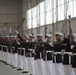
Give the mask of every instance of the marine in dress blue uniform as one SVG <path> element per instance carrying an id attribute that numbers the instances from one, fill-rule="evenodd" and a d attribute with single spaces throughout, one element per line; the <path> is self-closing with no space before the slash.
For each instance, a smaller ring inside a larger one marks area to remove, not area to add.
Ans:
<path id="1" fill-rule="evenodd" d="M 45 66 L 45 74 L 48 75 L 52 75 L 53 74 L 52 72 L 53 66 L 52 68 L 53 63 L 52 65 L 53 61 L 53 57 L 52 53 L 53 49 L 53 45 L 51 44 L 53 44 L 51 40 L 51 36 L 53 35 L 50 34 L 46 34 L 46 37 L 44 45 L 45 49 L 45 62 L 44 60 Z"/>
<path id="2" fill-rule="evenodd" d="M 63 73 L 62 58 L 62 50 L 64 49 L 64 45 L 62 43 L 62 39 L 61 41 L 62 35 L 61 33 L 56 33 L 55 38 L 56 38 L 56 42 L 55 40 L 53 47 L 54 47 L 54 59 L 55 71 L 56 75 L 62 75 Z"/>
<path id="3" fill-rule="evenodd" d="M 28 38 L 27 34 L 22 38 L 18 33 L 18 31 L 16 31 L 17 35 L 20 40 L 21 50 L 21 62 L 22 60 L 21 65 L 21 69 L 23 69 L 23 72 L 21 73 L 28 73 L 28 65 L 27 58 L 25 62 L 25 59 L 28 52 L 28 44 L 27 40 Z"/>
<path id="4" fill-rule="evenodd" d="M 44 49 L 44 44 L 42 39 L 43 35 L 42 34 L 38 34 L 37 36 L 37 40 L 36 51 L 35 50 L 36 54 L 36 57 L 35 55 L 36 59 L 36 75 L 44 75 L 44 63 L 43 59 L 44 55 L 43 57 Z"/>

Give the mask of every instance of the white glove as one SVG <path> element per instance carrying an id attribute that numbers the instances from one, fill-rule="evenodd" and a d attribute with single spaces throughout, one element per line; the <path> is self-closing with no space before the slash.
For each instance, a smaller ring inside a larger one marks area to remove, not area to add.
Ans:
<path id="1" fill-rule="evenodd" d="M 18 34 L 18 30 L 16 30 L 15 33 Z"/>
<path id="2" fill-rule="evenodd" d="M 74 47 L 74 45 L 71 45 L 71 49 L 75 48 Z"/>
<path id="3" fill-rule="evenodd" d="M 28 40 L 25 41 L 28 43 Z"/>

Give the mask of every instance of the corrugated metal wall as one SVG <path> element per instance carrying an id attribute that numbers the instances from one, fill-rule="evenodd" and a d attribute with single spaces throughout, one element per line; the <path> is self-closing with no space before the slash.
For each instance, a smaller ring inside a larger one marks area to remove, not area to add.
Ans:
<path id="1" fill-rule="evenodd" d="M 11 25 L 12 33 L 14 33 L 14 32 L 20 23 L 21 19 L 20 21 L 21 17 L 21 2 L 16 2 L 12 0 L 0 0 L 0 35 L 2 36 L 9 35 L 9 29 Z M 21 29 L 20 32 L 22 35 Z M 7 23 L 7 25 L 4 24 Z"/>

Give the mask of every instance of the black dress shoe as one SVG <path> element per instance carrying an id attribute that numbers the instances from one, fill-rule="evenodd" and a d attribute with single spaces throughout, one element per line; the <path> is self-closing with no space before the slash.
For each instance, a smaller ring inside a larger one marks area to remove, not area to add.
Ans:
<path id="1" fill-rule="evenodd" d="M 5 64 L 7 63 L 5 61 L 1 61 Z"/>
<path id="2" fill-rule="evenodd" d="M 6 63 L 5 63 L 5 65 L 10 65 Z"/>
<path id="3" fill-rule="evenodd" d="M 14 68 L 18 68 L 16 67 L 11 67 Z"/>
<path id="4" fill-rule="evenodd" d="M 13 67 L 13 65 L 10 65 L 10 67 Z"/>
<path id="5" fill-rule="evenodd" d="M 34 74 L 29 74 L 32 75 Z"/>
<path id="6" fill-rule="evenodd" d="M 24 71 L 21 73 L 28 73 L 28 71 Z"/>
<path id="7" fill-rule="evenodd" d="M 16 70 L 23 70 L 20 68 L 18 69 Z"/>

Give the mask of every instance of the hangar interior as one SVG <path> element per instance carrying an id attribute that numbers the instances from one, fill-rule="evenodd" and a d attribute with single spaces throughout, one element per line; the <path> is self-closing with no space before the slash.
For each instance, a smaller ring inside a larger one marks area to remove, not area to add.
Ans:
<path id="1" fill-rule="evenodd" d="M 26 75 L 76 75 L 76 41 L 76 35 L 75 37 L 75 41 L 73 36 L 73 34 L 71 38 L 71 33 L 75 33 L 76 34 L 76 0 L 0 0 L 0 75 L 24 75 L 23 72 Z M 52 34 L 51 39 L 52 37 L 51 41 L 50 39 L 49 41 L 50 37 L 46 38 L 46 34 Z M 55 33 L 58 32 L 63 33 L 63 37 L 62 35 L 58 34 L 56 38 L 55 37 Z M 28 37 L 32 38 L 33 39 L 30 39 L 25 35 L 28 34 L 26 35 L 35 34 L 35 40 L 33 35 Z M 15 36 L 11 37 L 10 34 L 13 35 L 17 34 L 16 38 Z M 43 34 L 44 37 L 40 36 L 42 35 L 37 36 L 37 34 Z M 24 38 L 20 39 L 19 34 Z M 14 32 L 18 29 L 18 33 Z M 61 39 L 64 37 L 64 36 L 68 38 Z M 55 38 L 58 41 L 55 42 Z M 32 46 L 32 42 L 34 46 L 33 48 Z M 47 44 L 51 46 L 52 47 L 47 46 Z M 29 64 L 31 64 L 31 68 L 28 67 L 30 67 Z M 61 50 L 57 52 L 58 51 L 56 49 Z M 33 58 L 32 60 L 30 59 L 28 58 Z M 63 68 L 60 68 L 64 66 L 64 70 Z M 67 36 L 70 34 L 70 36 L 68 37 Z M 31 47 L 30 49 L 30 45 L 31 43 Z M 64 46 L 64 48 L 61 47 Z M 8 36 L 10 37 L 5 37 Z M 70 43 L 72 42 L 73 44 Z M 72 51 L 74 50 L 75 52 Z M 15 68 L 17 69 L 12 69 Z M 20 70 L 22 71 L 17 71 Z M 54 45 L 54 41 L 55 43 Z M 62 44 L 63 42 L 63 46 Z M 36 45 L 36 49 L 35 47 Z M 46 49 L 45 47 L 46 45 Z M 66 49 L 67 47 L 67 51 Z M 31 70 L 29 70 L 30 68 Z M 32 72 L 30 71 L 32 70 Z M 65 57 L 65 60 L 64 59 Z M 71 60 L 72 59 L 74 60 Z M 31 62 L 32 61 L 32 64 Z M 65 65 L 64 63 L 65 62 Z M 74 63 L 71 63 L 72 62 Z M 6 66 L 7 65 L 9 66 Z M 66 72 L 63 72 L 64 71 Z M 54 74 L 51 74 L 52 73 Z M 60 74 L 57 74 L 58 73 Z"/>
<path id="2" fill-rule="evenodd" d="M 52 33 L 54 36 L 55 32 L 63 32 L 67 37 L 69 30 L 68 16 L 71 15 L 71 24 L 72 30 L 75 34 L 76 32 L 76 28 L 75 26 L 76 22 L 75 24 L 76 20 L 76 0 L 0 0 L 0 35 L 3 36 L 9 35 L 10 31 L 10 27 L 11 29 L 11 31 L 13 35 L 15 31 L 19 26 L 18 32 L 19 30 L 20 35 L 22 36 L 26 34 L 28 34 L 28 35 L 32 33 L 36 34 L 35 35 L 39 33 L 45 34 L 45 32 L 48 33 Z"/>

